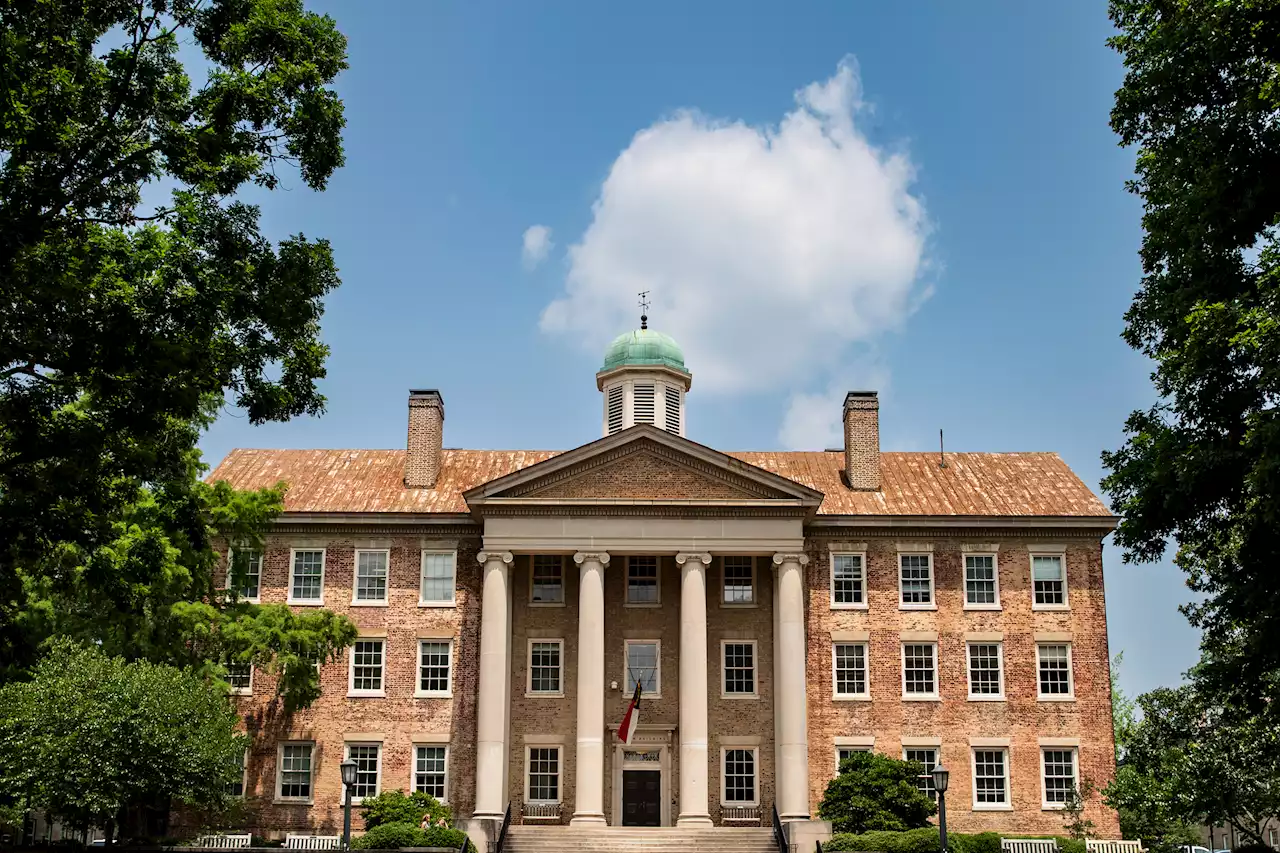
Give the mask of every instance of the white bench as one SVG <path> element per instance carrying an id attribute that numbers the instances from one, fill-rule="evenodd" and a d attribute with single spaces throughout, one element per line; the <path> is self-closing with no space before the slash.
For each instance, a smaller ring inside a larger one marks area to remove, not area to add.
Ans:
<path id="1" fill-rule="evenodd" d="M 761 815 L 759 807 L 735 806 L 722 806 L 721 815 L 722 822 L 726 824 L 748 825 L 761 826 Z"/>
<path id="2" fill-rule="evenodd" d="M 192 840 L 191 846 L 200 848 L 221 849 L 232 849 L 247 848 L 251 846 L 252 836 L 248 834 L 215 834 L 199 836 Z"/>
<path id="3" fill-rule="evenodd" d="M 1139 840 L 1100 840 L 1086 839 L 1087 853 L 1146 853 Z"/>
<path id="4" fill-rule="evenodd" d="M 1059 853 L 1057 842 L 1052 839 L 1017 839 L 1001 838 L 1001 845 L 1002 853 Z"/>
<path id="5" fill-rule="evenodd" d="M 302 835 L 288 834 L 285 841 L 284 849 L 299 850 L 338 850 L 340 846 L 340 836 L 334 835 Z"/>
<path id="6" fill-rule="evenodd" d="M 560 822 L 562 818 L 562 803 L 524 803 L 522 810 L 522 822 L 535 821 L 543 821 Z"/>

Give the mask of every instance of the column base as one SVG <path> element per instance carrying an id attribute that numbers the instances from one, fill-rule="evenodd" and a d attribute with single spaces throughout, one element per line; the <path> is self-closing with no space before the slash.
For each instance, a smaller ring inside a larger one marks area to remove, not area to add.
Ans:
<path id="1" fill-rule="evenodd" d="M 779 813 L 779 820 L 784 823 L 800 821 L 807 821 L 811 820 L 811 816 L 807 813 Z"/>
<path id="2" fill-rule="evenodd" d="M 676 821 L 676 826 L 683 827 L 710 827 L 714 826 L 709 814 L 689 814 L 679 816 Z"/>
<path id="3" fill-rule="evenodd" d="M 604 826 L 608 824 L 603 813 L 575 813 L 570 821 L 570 826 Z"/>

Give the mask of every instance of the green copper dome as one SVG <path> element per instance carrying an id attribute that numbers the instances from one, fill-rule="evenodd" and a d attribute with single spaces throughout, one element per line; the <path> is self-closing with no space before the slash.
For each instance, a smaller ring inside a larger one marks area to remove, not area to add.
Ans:
<path id="1" fill-rule="evenodd" d="M 639 329 L 619 336 L 607 347 L 601 372 L 608 371 L 625 366 L 651 366 L 666 367 L 685 373 L 690 373 L 685 366 L 682 349 L 672 338 L 662 333 L 649 329 Z"/>

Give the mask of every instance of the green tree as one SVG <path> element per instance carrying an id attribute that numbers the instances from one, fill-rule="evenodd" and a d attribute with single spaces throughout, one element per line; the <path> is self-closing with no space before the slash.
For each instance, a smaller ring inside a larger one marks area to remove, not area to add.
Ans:
<path id="1" fill-rule="evenodd" d="M 1280 204 L 1280 0 L 1110 0 L 1110 17 L 1119 31 L 1108 43 L 1121 54 L 1126 71 L 1110 120 L 1123 145 L 1137 148 L 1136 176 L 1128 187 L 1143 199 L 1142 282 L 1126 318 L 1125 341 L 1155 361 L 1156 405 L 1128 417 L 1124 447 L 1102 455 L 1109 473 L 1102 484 L 1122 520 L 1115 536 L 1127 560 L 1155 561 L 1171 539 L 1176 545 L 1175 561 L 1202 598 L 1186 612 L 1203 630 L 1215 690 L 1236 692 L 1258 709 L 1280 695 L 1280 549 L 1280 250 L 1276 239 Z"/>
<path id="2" fill-rule="evenodd" d="M 1132 738 L 1138 723 L 1136 701 L 1125 694 L 1120 684 L 1120 672 L 1123 661 L 1123 650 L 1113 657 L 1110 670 L 1112 711 L 1116 758 L 1117 762 L 1122 764 L 1124 759 L 1124 751 Z"/>
<path id="3" fill-rule="evenodd" d="M 819 817 L 832 822 L 834 831 L 842 833 L 862 833 L 874 830 L 898 831 L 926 827 L 930 816 L 936 813 L 936 803 L 920 792 L 917 783 L 925 768 L 919 763 L 894 759 L 880 754 L 859 751 L 851 754 L 840 763 L 839 774 L 829 782 L 818 810 Z"/>
<path id="4" fill-rule="evenodd" d="M 139 549 L 166 546 L 208 558 L 210 496 L 193 478 L 191 452 L 210 408 L 229 398 L 255 423 L 321 412 L 324 402 L 316 387 L 328 351 L 318 338 L 323 296 L 339 283 L 329 244 L 297 234 L 273 244 L 260 232 L 257 209 L 234 198 L 244 184 L 272 190 L 294 173 L 312 190 L 321 190 L 342 160 L 343 107 L 330 85 L 346 64 L 346 44 L 331 18 L 304 11 L 298 0 L 0 0 L 0 669 L 29 668 L 38 652 L 22 615 L 59 594 L 95 610 L 98 621 L 110 625 L 121 595 L 167 581 L 168 554 L 146 559 Z M 179 43 L 200 55 L 200 81 L 180 61 Z M 144 204 L 146 186 L 171 188 L 168 199 Z M 131 524 L 141 519 L 142 533 L 133 544 Z M 164 618 L 195 618 L 174 608 Z"/>
<path id="5" fill-rule="evenodd" d="M 168 800 L 208 808 L 222 805 L 227 784 L 239 776 L 246 738 L 236 733 L 237 713 L 222 691 L 188 671 L 108 656 L 99 649 L 59 639 L 35 669 L 33 680 L 0 686 L 0 787 L 16 795 L 22 806 L 46 810 L 72 826 L 100 826 L 111 832 L 129 808 Z"/>

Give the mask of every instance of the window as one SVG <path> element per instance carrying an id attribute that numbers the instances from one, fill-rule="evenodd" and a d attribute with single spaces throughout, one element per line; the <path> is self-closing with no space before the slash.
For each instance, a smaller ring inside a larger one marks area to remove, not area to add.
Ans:
<path id="1" fill-rule="evenodd" d="M 383 695 L 384 639 L 363 639 L 355 641 L 350 654 L 350 674 L 349 695 L 366 695 L 379 696 Z"/>
<path id="2" fill-rule="evenodd" d="M 837 775 L 843 761 L 856 753 L 872 751 L 870 746 L 836 746 L 836 761 Z"/>
<path id="3" fill-rule="evenodd" d="M 650 556 L 635 556 L 627 558 L 627 582 L 626 603 L 634 605 L 658 605 L 659 599 L 658 557 Z"/>
<path id="4" fill-rule="evenodd" d="M 1062 808 L 1068 801 L 1072 792 L 1076 787 L 1076 750 L 1072 748 L 1042 749 L 1043 789 L 1043 808 Z"/>
<path id="5" fill-rule="evenodd" d="M 680 407 L 681 401 L 679 389 L 668 384 L 665 388 L 665 427 L 668 432 L 675 434 L 680 434 Z"/>
<path id="6" fill-rule="evenodd" d="M 651 384 L 634 384 L 633 389 L 633 424 L 655 424 L 655 387 Z"/>
<path id="7" fill-rule="evenodd" d="M 836 698 L 863 697 L 868 696 L 867 671 L 867 646 L 863 643 L 841 643 L 833 645 L 834 693 Z"/>
<path id="8" fill-rule="evenodd" d="M 529 641 L 529 685 L 528 690 L 529 694 L 563 695 L 562 678 L 563 641 L 558 639 Z"/>
<path id="9" fill-rule="evenodd" d="M 241 772 L 239 778 L 227 784 L 226 789 L 226 795 L 230 797 L 244 797 L 247 773 L 247 763 L 248 753 L 247 749 L 241 751 L 237 764 Z"/>
<path id="10" fill-rule="evenodd" d="M 238 562 L 243 562 L 244 582 L 237 591 L 238 597 L 251 602 L 259 601 L 263 558 L 261 552 L 247 550 L 230 553 L 227 577 L 227 588 L 230 589 L 233 581 L 233 565 Z"/>
<path id="11" fill-rule="evenodd" d="M 998 578 L 997 559 L 995 555 L 974 555 L 968 554 L 964 556 L 965 566 L 965 592 L 964 607 L 974 609 L 999 609 Z"/>
<path id="12" fill-rule="evenodd" d="M 754 558 L 749 556 L 726 556 L 721 559 L 723 574 L 723 590 L 722 603 L 732 605 L 746 605 L 754 603 Z"/>
<path id="13" fill-rule="evenodd" d="M 414 751 L 413 791 L 427 793 L 442 803 L 447 802 L 447 746 L 416 745 Z"/>
<path id="14" fill-rule="evenodd" d="M 610 387 L 607 393 L 607 430 L 610 435 L 620 431 L 623 425 L 624 388 L 620 385 Z"/>
<path id="15" fill-rule="evenodd" d="M 1280 850 L 1280 830 L 1274 829 L 1268 829 L 1268 844 L 1274 849 Z"/>
<path id="16" fill-rule="evenodd" d="M 420 604 L 434 606 L 452 606 L 455 601 L 455 578 L 456 552 L 443 552 L 423 551 L 421 561 L 421 577 Z"/>
<path id="17" fill-rule="evenodd" d="M 1064 558 L 1062 554 L 1050 555 L 1039 555 L 1033 554 L 1031 558 L 1034 595 L 1033 606 L 1042 608 L 1065 607 L 1067 603 Z"/>
<path id="18" fill-rule="evenodd" d="M 831 602 L 833 607 L 856 607 L 865 606 L 864 593 L 864 556 L 860 554 L 831 554 L 832 568 Z"/>
<path id="19" fill-rule="evenodd" d="M 386 604 L 388 599 L 388 576 L 389 550 L 357 550 L 355 554 L 356 562 L 355 584 L 353 604 Z"/>
<path id="20" fill-rule="evenodd" d="M 722 802 L 732 805 L 753 805 L 757 804 L 756 787 L 756 750 L 749 748 L 725 749 L 723 753 L 722 794 Z"/>
<path id="21" fill-rule="evenodd" d="M 903 644 L 903 690 L 906 697 L 937 698 L 937 683 L 935 667 L 936 661 L 936 644 L 932 643 Z"/>
<path id="22" fill-rule="evenodd" d="M 379 792 L 380 746 L 376 744 L 349 744 L 346 749 L 348 758 L 356 763 L 356 775 L 355 782 L 350 788 L 352 803 L 358 803 L 367 797 L 376 797 Z"/>
<path id="23" fill-rule="evenodd" d="M 1071 653 L 1069 644 L 1038 644 L 1037 649 L 1039 698 L 1071 698 L 1073 694 Z"/>
<path id="24" fill-rule="evenodd" d="M 297 603 L 318 604 L 323 602 L 323 583 L 325 559 L 325 551 L 321 549 L 296 550 L 292 551 L 292 559 L 289 603 Z"/>
<path id="25" fill-rule="evenodd" d="M 563 557 L 559 555 L 534 555 L 532 567 L 531 602 L 537 604 L 562 604 L 564 600 Z"/>
<path id="26" fill-rule="evenodd" d="M 1007 768 L 1007 749 L 979 749 L 973 751 L 974 773 L 974 809 L 1005 808 L 1010 802 L 1008 789 Z"/>
<path id="27" fill-rule="evenodd" d="M 278 782 L 278 798 L 284 800 L 301 800 L 310 801 L 312 797 L 312 743 L 284 743 L 279 746 Z"/>
<path id="28" fill-rule="evenodd" d="M 426 640 L 419 643 L 419 674 L 418 687 L 415 695 L 422 696 L 447 697 L 451 695 L 451 640 Z"/>
<path id="29" fill-rule="evenodd" d="M 626 676 L 625 687 L 625 694 L 629 696 L 637 682 L 641 683 L 643 695 L 657 696 L 660 692 L 660 643 L 656 641 L 625 641 Z"/>
<path id="30" fill-rule="evenodd" d="M 905 607 L 928 608 L 933 607 L 933 583 L 930 554 L 903 554 L 899 556 L 900 562 L 900 606 Z"/>
<path id="31" fill-rule="evenodd" d="M 253 669 L 251 664 L 233 662 L 227 664 L 227 681 L 231 688 L 232 695 L 252 695 L 252 679 Z"/>
<path id="32" fill-rule="evenodd" d="M 936 801 L 937 795 L 932 776 L 932 772 L 938 763 L 938 747 L 905 747 L 904 752 L 904 760 L 917 762 L 923 766 L 924 771 L 917 781 L 917 788 L 925 796 Z"/>
<path id="33" fill-rule="evenodd" d="M 727 696 L 756 696 L 755 659 L 756 645 L 754 641 L 722 643 L 723 657 L 723 693 Z"/>
<path id="34" fill-rule="evenodd" d="M 557 745 L 550 747 L 529 747 L 528 752 L 527 802 L 542 803 L 558 803 L 560 799 L 560 749 Z"/>
<path id="35" fill-rule="evenodd" d="M 969 698 L 974 699 L 1003 699 L 1002 659 L 1002 648 L 1000 643 L 968 643 L 968 666 Z"/>

